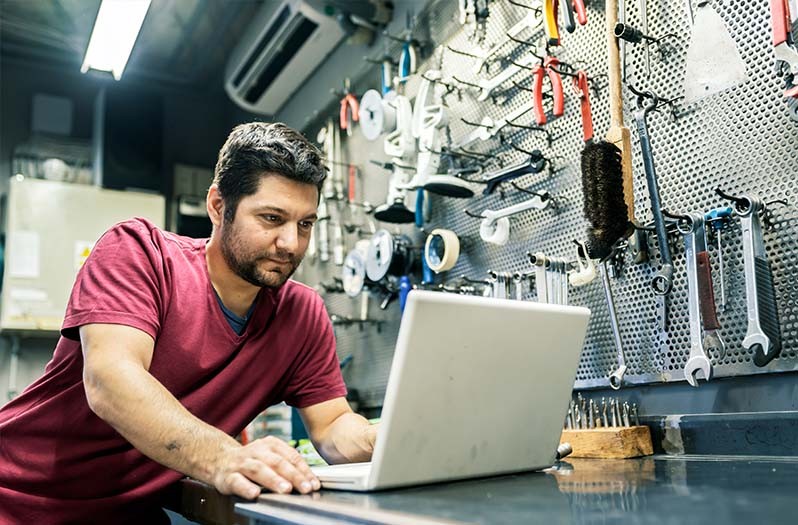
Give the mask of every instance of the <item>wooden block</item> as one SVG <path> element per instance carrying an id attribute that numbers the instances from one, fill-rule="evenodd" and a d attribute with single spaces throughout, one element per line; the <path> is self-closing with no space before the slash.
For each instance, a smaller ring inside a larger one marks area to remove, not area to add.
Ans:
<path id="1" fill-rule="evenodd" d="M 569 457 L 584 458 L 629 458 L 649 455 L 653 454 L 653 448 L 650 430 L 647 426 L 635 426 L 631 427 L 622 427 L 563 430 L 560 442 L 568 442 L 574 451 Z"/>

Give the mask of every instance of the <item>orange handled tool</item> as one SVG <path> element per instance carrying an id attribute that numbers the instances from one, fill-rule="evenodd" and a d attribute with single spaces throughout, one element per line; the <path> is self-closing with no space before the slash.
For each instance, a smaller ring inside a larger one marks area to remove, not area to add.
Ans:
<path id="1" fill-rule="evenodd" d="M 590 105 L 588 79 L 586 73 L 580 70 L 573 79 L 573 83 L 575 88 L 579 94 L 580 98 L 580 106 L 582 121 L 584 142 L 588 142 L 593 140 L 593 129 L 591 107 Z"/>
<path id="2" fill-rule="evenodd" d="M 560 63 L 556 57 L 551 56 L 547 56 L 544 60 L 543 64 L 535 67 L 533 71 L 533 110 L 537 124 L 540 125 L 546 124 L 547 118 L 543 105 L 543 96 L 542 91 L 544 70 L 551 83 L 554 104 L 552 112 L 554 116 L 562 116 L 564 112 L 564 99 L 561 75 L 555 69 Z"/>

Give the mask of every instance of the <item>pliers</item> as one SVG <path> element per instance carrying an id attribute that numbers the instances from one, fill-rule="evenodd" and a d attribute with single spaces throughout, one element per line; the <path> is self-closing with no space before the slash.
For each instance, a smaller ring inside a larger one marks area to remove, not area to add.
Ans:
<path id="1" fill-rule="evenodd" d="M 798 121 L 798 52 L 791 31 L 791 17 L 788 0 L 770 0 L 772 23 L 772 33 L 777 72 L 781 76 L 785 78 L 785 88 L 784 97 L 791 99 L 788 103 L 793 120 Z"/>
<path id="2" fill-rule="evenodd" d="M 354 122 L 359 122 L 359 103 L 356 97 L 348 91 L 340 101 L 339 123 L 341 129 L 346 131 L 347 136 L 351 136 L 351 131 L 352 127 L 350 124 L 350 119 Z"/>
<path id="3" fill-rule="evenodd" d="M 535 67 L 533 71 L 533 109 L 536 122 L 539 126 L 547 123 L 547 117 L 543 105 L 543 95 L 542 91 L 544 70 L 550 81 L 552 89 L 552 95 L 554 103 L 553 110 L 553 116 L 562 116 L 564 112 L 564 101 L 562 81 L 561 76 L 555 68 L 561 63 L 555 56 L 548 56 L 543 59 L 543 64 Z"/>

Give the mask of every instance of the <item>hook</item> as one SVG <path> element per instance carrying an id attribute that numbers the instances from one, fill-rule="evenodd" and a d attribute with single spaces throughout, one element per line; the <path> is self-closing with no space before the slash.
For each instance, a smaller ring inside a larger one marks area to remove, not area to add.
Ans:
<path id="1" fill-rule="evenodd" d="M 531 126 L 527 125 L 519 124 L 513 121 L 508 120 L 506 125 L 516 128 L 523 129 L 536 132 L 541 132 L 545 134 L 547 143 L 550 147 L 554 139 L 554 138 L 549 130 L 543 127 L 537 126 Z"/>
<path id="2" fill-rule="evenodd" d="M 480 214 L 476 214 L 467 209 L 464 209 L 464 213 L 468 216 L 472 218 L 479 219 L 483 219 L 487 218 L 484 215 Z"/>
<path id="3" fill-rule="evenodd" d="M 510 184 L 515 189 L 520 192 L 540 197 L 543 199 L 547 199 L 551 197 L 548 193 L 544 193 L 533 191 L 520 187 L 516 182 L 512 181 Z"/>
<path id="4" fill-rule="evenodd" d="M 484 89 L 480 85 L 465 81 L 460 79 L 456 76 L 452 75 L 452 79 L 461 84 L 462 84 L 480 89 Z"/>
<path id="5" fill-rule="evenodd" d="M 451 45 L 446 45 L 445 47 L 450 51 L 456 54 L 476 59 L 480 59 L 483 58 L 479 56 L 468 52 L 464 51 L 451 47 Z"/>
<path id="6" fill-rule="evenodd" d="M 529 6 L 513 0 L 508 0 L 509 3 L 513 5 L 534 11 L 536 14 L 541 15 L 541 9 L 538 7 Z"/>
<path id="7" fill-rule="evenodd" d="M 470 126 L 475 127 L 482 127 L 488 129 L 492 129 L 494 125 L 489 125 L 480 123 L 476 123 L 468 120 L 462 117 L 459 119 L 464 123 Z"/>
<path id="8" fill-rule="evenodd" d="M 520 39 L 511 35 L 509 33 L 505 35 L 508 39 L 512 41 L 523 45 L 532 46 L 537 46 L 537 42 L 528 40 Z"/>
<path id="9" fill-rule="evenodd" d="M 504 136 L 504 134 L 499 134 L 500 143 L 503 145 L 508 146 L 512 149 L 519 152 L 529 155 L 531 157 L 540 157 L 540 150 L 530 151 L 522 148 L 514 144 L 514 142 Z"/>

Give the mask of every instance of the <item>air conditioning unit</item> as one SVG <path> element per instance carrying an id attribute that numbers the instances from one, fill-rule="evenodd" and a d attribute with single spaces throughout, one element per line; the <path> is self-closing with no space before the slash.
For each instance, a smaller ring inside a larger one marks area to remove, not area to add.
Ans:
<path id="1" fill-rule="evenodd" d="M 313 0 L 266 1 L 235 49 L 227 66 L 225 85 L 227 93 L 236 104 L 249 111 L 267 115 L 274 115 L 324 59 L 332 52 L 346 35 L 334 18 L 325 14 L 323 5 Z"/>

